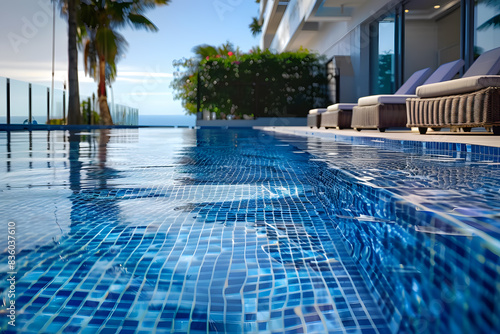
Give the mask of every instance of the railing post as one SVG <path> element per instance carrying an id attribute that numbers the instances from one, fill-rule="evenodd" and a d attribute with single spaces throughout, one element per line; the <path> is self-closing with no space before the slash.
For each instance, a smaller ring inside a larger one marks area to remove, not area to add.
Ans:
<path id="1" fill-rule="evenodd" d="M 47 119 L 46 124 L 50 124 L 50 88 L 47 88 Z"/>
<path id="2" fill-rule="evenodd" d="M 29 90 L 28 94 L 29 108 L 28 113 L 29 111 L 28 118 L 28 123 L 31 124 L 32 124 L 32 85 L 33 84 L 29 83 Z"/>
<path id="3" fill-rule="evenodd" d="M 88 99 L 87 110 L 88 121 L 87 119 L 88 125 L 94 124 L 93 123 L 92 118 L 93 117 L 92 112 L 92 107 L 90 103 L 91 103 L 90 96 Z"/>
<path id="4" fill-rule="evenodd" d="M 63 124 L 66 124 L 66 107 L 65 96 L 66 91 L 64 89 L 63 94 Z"/>
<path id="5" fill-rule="evenodd" d="M 334 72 L 335 90 L 335 103 L 340 103 L 340 69 L 336 67 L 335 69 L 334 67 Z"/>
<path id="6" fill-rule="evenodd" d="M 6 80 L 6 123 L 9 124 L 10 124 L 11 111 L 10 108 L 10 80 L 8 77 Z"/>

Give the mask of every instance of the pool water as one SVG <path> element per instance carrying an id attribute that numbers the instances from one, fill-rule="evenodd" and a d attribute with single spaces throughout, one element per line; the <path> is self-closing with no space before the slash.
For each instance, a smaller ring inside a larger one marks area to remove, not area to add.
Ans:
<path id="1" fill-rule="evenodd" d="M 500 154 L 471 146 L 441 147 L 365 139 L 296 137 L 251 130 L 179 129 L 150 129 L 88 131 L 84 132 L 0 132 L 0 218 L 4 237 L 0 239 L 0 284 L 4 306 L 0 307 L 0 326 L 5 333 L 307 333 L 450 333 L 493 332 L 500 327 L 500 193 Z M 8 226 L 15 226 L 16 250 L 15 327 L 8 324 L 9 287 Z"/>

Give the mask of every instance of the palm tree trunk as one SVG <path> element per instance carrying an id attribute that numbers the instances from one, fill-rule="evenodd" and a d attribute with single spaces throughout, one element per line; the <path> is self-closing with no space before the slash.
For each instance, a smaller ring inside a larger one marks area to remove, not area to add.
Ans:
<path id="1" fill-rule="evenodd" d="M 78 64 L 77 35 L 77 25 L 76 21 L 77 13 L 77 0 L 68 0 L 68 84 L 69 92 L 68 115 L 67 124 L 72 125 L 82 124 L 81 123 L 80 102 L 79 97 Z"/>
<path id="2" fill-rule="evenodd" d="M 102 55 L 99 59 L 99 79 L 98 94 L 100 114 L 100 120 L 102 125 L 113 125 L 113 122 L 110 113 L 108 102 L 107 103 L 106 89 L 105 68 L 106 64 L 105 60 Z"/>

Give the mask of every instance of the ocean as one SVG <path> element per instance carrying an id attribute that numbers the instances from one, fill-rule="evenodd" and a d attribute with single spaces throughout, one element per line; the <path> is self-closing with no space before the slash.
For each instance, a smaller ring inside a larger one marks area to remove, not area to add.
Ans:
<path id="1" fill-rule="evenodd" d="M 194 127 L 196 122 L 196 115 L 139 115 L 139 125 L 146 126 L 185 126 Z"/>
<path id="2" fill-rule="evenodd" d="M 196 120 L 196 116 L 192 115 L 139 115 L 139 125 L 146 126 L 173 126 L 194 127 Z M 11 116 L 11 124 L 22 124 L 28 118 L 25 116 Z M 44 124 L 46 120 L 46 116 L 39 116 L 35 115 L 34 118 L 38 124 Z M 0 117 L 0 123 L 6 123 L 5 115 L 4 117 Z"/>

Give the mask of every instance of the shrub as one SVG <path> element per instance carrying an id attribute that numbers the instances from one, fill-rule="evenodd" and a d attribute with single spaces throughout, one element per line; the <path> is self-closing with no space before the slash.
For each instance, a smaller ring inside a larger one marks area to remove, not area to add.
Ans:
<path id="1" fill-rule="evenodd" d="M 65 125 L 66 123 L 64 119 L 50 119 L 48 123 L 50 125 Z"/>
<path id="2" fill-rule="evenodd" d="M 267 50 L 263 51 L 258 50 L 247 54 L 239 54 L 230 52 L 226 55 L 209 56 L 200 61 L 194 58 L 175 61 L 173 65 L 178 68 L 183 67 L 183 71 L 177 70 L 172 86 L 176 91 L 175 98 L 180 99 L 187 112 L 193 114 L 197 112 L 197 102 L 200 98 L 200 109 L 218 113 L 219 118 L 229 115 L 238 118 L 252 114 L 256 117 L 305 116 L 310 108 L 323 107 L 330 103 L 327 88 L 327 78 L 325 60 L 320 56 L 305 50 L 276 54 Z"/>
<path id="3" fill-rule="evenodd" d="M 93 124 L 95 125 L 100 124 L 100 116 L 98 112 L 94 110 L 93 109 L 93 105 L 91 102 L 90 98 L 86 99 L 88 100 L 83 100 L 81 103 L 81 112 L 82 116 L 83 124 Z M 89 121 L 89 119 L 90 114 L 91 115 L 91 119 Z"/>

